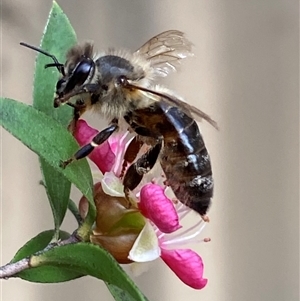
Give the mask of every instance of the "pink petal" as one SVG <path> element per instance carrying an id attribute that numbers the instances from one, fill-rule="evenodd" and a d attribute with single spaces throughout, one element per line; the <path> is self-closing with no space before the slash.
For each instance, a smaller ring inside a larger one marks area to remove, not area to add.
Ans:
<path id="1" fill-rule="evenodd" d="M 128 145 L 132 139 L 129 132 L 127 131 L 124 132 L 120 131 L 110 137 L 108 141 L 112 150 L 116 157 L 114 166 L 112 171 L 118 176 L 120 176 L 123 164 L 122 165 L 123 161 L 124 154 Z"/>
<path id="2" fill-rule="evenodd" d="M 114 154 L 115 155 L 117 155 L 118 146 L 119 146 L 118 138 L 120 138 L 120 136 L 119 135 L 113 136 L 115 135 L 111 136 L 110 136 L 108 140 L 111 150 Z"/>
<path id="3" fill-rule="evenodd" d="M 104 173 L 111 170 L 115 162 L 115 155 L 110 146 L 109 142 L 107 140 L 99 146 L 95 148 L 89 156 L 89 157 L 98 167 L 102 173 Z M 82 146 L 87 144 L 91 142 L 93 138 L 98 132 L 97 130 L 89 126 L 85 121 L 81 119 L 77 121 L 74 136 L 78 143 Z"/>
<path id="4" fill-rule="evenodd" d="M 201 289 L 205 287 L 207 283 L 207 279 L 203 278 L 203 269 L 204 271 L 203 263 L 201 258 L 198 254 L 193 251 L 189 249 L 183 249 L 171 250 L 161 249 L 161 257 L 163 260 L 171 269 L 178 277 L 180 279 L 187 285 L 195 289 Z"/>
<path id="5" fill-rule="evenodd" d="M 165 233 L 171 233 L 175 231 L 180 228 L 178 215 L 172 201 L 165 196 L 164 191 L 162 187 L 158 185 L 149 183 L 143 186 L 140 193 L 140 197 L 139 208 L 144 216 L 151 220 L 159 229 L 161 231 Z"/>
<path id="6" fill-rule="evenodd" d="M 109 143 L 112 151 L 117 157 L 117 155 L 120 151 L 121 153 L 125 151 L 125 147 L 128 139 L 128 133 L 127 131 L 123 132 L 124 131 L 121 131 L 114 133 L 114 135 L 110 136 L 108 140 Z"/>

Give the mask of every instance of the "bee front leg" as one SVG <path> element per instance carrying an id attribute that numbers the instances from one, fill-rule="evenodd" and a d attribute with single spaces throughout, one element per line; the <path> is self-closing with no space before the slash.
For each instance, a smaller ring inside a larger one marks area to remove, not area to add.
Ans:
<path id="1" fill-rule="evenodd" d="M 144 174 L 148 173 L 154 166 L 157 160 L 161 150 L 162 146 L 162 142 L 160 139 L 159 142 L 153 146 L 133 164 L 130 166 L 125 175 L 123 182 L 125 195 L 128 199 L 129 191 L 133 190 L 138 186 L 142 179 Z"/>
<path id="2" fill-rule="evenodd" d="M 97 134 L 90 143 L 85 145 L 78 150 L 72 157 L 65 161 L 62 161 L 60 164 L 61 167 L 64 168 L 68 165 L 74 161 L 81 159 L 89 155 L 94 149 L 96 147 L 100 145 L 104 142 L 118 129 L 118 125 L 117 120 L 113 120 L 111 125 Z"/>
<path id="3" fill-rule="evenodd" d="M 77 104 L 68 103 L 66 104 L 73 108 L 73 117 L 69 124 L 68 125 L 68 130 L 73 134 L 74 134 L 76 127 L 77 122 L 81 116 L 86 110 L 86 105 L 85 105 L 83 100 L 80 100 L 75 103 Z"/>

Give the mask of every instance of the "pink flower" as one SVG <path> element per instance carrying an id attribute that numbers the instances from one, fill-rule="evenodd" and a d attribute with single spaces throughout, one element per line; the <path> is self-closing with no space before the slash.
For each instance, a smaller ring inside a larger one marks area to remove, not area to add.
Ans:
<path id="1" fill-rule="evenodd" d="M 164 189 L 160 186 L 149 183 L 143 186 L 140 193 L 140 201 L 138 204 L 138 206 L 144 216 L 152 221 L 157 227 L 161 232 L 168 233 L 172 233 L 182 227 L 179 224 L 178 216 L 175 208 L 172 202 L 167 201 L 164 193 Z"/>
<path id="2" fill-rule="evenodd" d="M 90 154 L 89 157 L 98 167 L 103 174 L 107 171 L 110 171 L 115 162 L 115 158 L 116 158 L 115 154 L 112 149 L 109 141 L 105 141 Z M 92 139 L 98 132 L 96 129 L 89 127 L 85 121 L 81 119 L 77 121 L 74 136 L 80 146 L 87 145 L 85 144 L 90 143 Z"/>
<path id="3" fill-rule="evenodd" d="M 135 212 L 135 218 L 142 218 L 143 214 L 145 222 L 139 222 L 139 228 L 134 227 L 135 235 L 133 242 L 128 240 L 128 262 L 146 262 L 154 260 L 160 257 L 181 280 L 187 285 L 195 289 L 203 289 L 206 285 L 207 279 L 203 278 L 203 263 L 201 257 L 195 252 L 190 249 L 183 249 L 182 246 L 190 242 L 208 241 L 207 239 L 201 240 L 197 239 L 205 224 L 203 220 L 199 218 L 199 222 L 187 229 L 183 229 L 179 222 L 192 210 L 179 202 L 176 206 L 165 194 L 165 188 L 157 184 L 150 183 L 145 175 L 141 184 L 134 191 L 139 198 L 137 205 L 140 212 Z M 103 191 L 107 196 L 111 196 L 114 201 L 117 199 L 124 199 L 123 186 L 121 179 L 118 177 L 122 168 L 123 156 L 126 149 L 130 141 L 130 137 L 128 133 L 117 134 L 113 135 L 105 142 L 94 150 L 89 158 L 97 165 L 104 175 L 101 181 Z M 98 132 L 98 131 L 89 127 L 85 121 L 78 120 L 75 136 L 80 145 L 88 144 Z M 106 247 L 103 243 L 110 231 L 99 233 L 94 232 L 92 236 L 92 241 Z M 103 217 L 97 219 L 97 228 L 99 231 Z M 126 262 L 124 256 L 126 251 L 122 250 L 122 263 Z M 108 217 L 107 222 L 111 223 L 113 217 Z M 110 242 L 109 244 L 118 245 L 118 241 Z M 126 229 L 128 229 L 128 219 L 123 219 L 126 220 Z M 107 208 L 112 208 L 108 203 Z M 101 214 L 106 211 L 101 209 Z M 138 234 L 136 234 L 137 229 L 140 229 Z M 121 236 L 114 237 L 118 240 Z M 119 226 L 125 225 L 119 222 Z M 122 236 L 124 237 L 122 228 L 121 230 Z"/>
<path id="4" fill-rule="evenodd" d="M 145 226 L 136 240 L 129 254 L 129 258 L 136 262 L 143 262 L 156 259 L 160 257 L 183 282 L 194 289 L 203 289 L 206 285 L 207 279 L 203 278 L 203 263 L 201 257 L 195 252 L 189 249 L 176 248 L 194 240 L 200 233 L 203 228 L 205 223 L 202 219 L 195 225 L 190 228 L 178 233 L 180 216 L 182 218 L 191 210 L 180 203 L 179 206 L 183 208 L 176 211 L 172 201 L 167 198 L 159 185 L 153 184 L 148 184 L 142 187 L 140 201 L 138 205 L 142 212 L 150 221 Z M 201 228 L 195 231 L 195 228 Z"/>
<path id="5" fill-rule="evenodd" d="M 189 286 L 195 289 L 201 289 L 205 287 L 207 283 L 207 279 L 203 278 L 203 263 L 201 258 L 198 254 L 193 251 L 189 249 L 182 249 L 170 250 L 162 249 L 161 257 L 163 260 L 182 281 Z"/>
<path id="6" fill-rule="evenodd" d="M 124 133 L 116 133 L 112 135 L 109 139 L 97 147 L 93 150 L 89 157 L 97 166 L 102 173 L 108 172 L 112 170 L 114 166 L 118 165 L 120 158 L 123 154 L 126 147 L 126 140 L 128 137 L 128 132 Z M 94 137 L 99 133 L 99 131 L 89 126 L 84 120 L 81 119 L 77 121 L 74 136 L 80 146 L 86 145 L 91 142 Z"/>

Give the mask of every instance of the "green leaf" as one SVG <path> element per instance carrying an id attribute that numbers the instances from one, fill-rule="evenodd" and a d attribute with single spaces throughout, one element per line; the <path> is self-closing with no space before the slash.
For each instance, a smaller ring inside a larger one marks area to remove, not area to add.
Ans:
<path id="1" fill-rule="evenodd" d="M 67 281 L 78 278 L 83 275 L 67 268 L 62 268 L 55 266 L 42 266 L 25 270 L 15 275 L 15 276 L 31 282 L 45 283 L 62 282 Z M 14 257 L 11 262 L 16 262 L 22 259 L 42 250 L 48 246 L 56 232 L 55 230 L 49 230 L 40 233 L 29 241 L 18 251 Z M 64 231 L 59 231 L 59 239 L 66 239 L 71 235 Z"/>
<path id="2" fill-rule="evenodd" d="M 11 262 L 16 262 L 20 260 L 46 248 L 51 241 L 56 231 L 52 230 L 48 230 L 40 233 L 29 241 L 22 247 L 19 249 L 14 257 Z M 69 238 L 70 234 L 64 231 L 60 231 L 59 233 L 59 237 L 60 239 L 64 239 Z"/>
<path id="3" fill-rule="evenodd" d="M 93 211 L 93 217 L 95 217 L 95 206 L 93 200 L 93 187 L 91 171 L 87 162 L 85 159 L 70 164 L 67 168 L 63 169 L 59 166 L 61 160 L 67 159 L 78 149 L 78 145 L 70 133 L 59 124 L 55 120 L 30 106 L 24 104 L 7 98 L 0 98 L 0 124 L 9 132 L 41 157 L 58 172 L 62 174 L 78 188 L 87 198 L 90 204 L 89 208 Z"/>
<path id="4" fill-rule="evenodd" d="M 75 279 L 82 276 L 82 274 L 72 270 L 66 268 L 62 268 L 55 266 L 42 266 L 35 268 L 25 270 L 15 275 L 15 277 L 18 277 L 28 281 L 42 283 L 46 283 L 61 282 L 70 280 Z M 16 262 L 22 259 L 42 250 L 48 246 L 52 239 L 55 233 L 55 230 L 49 230 L 40 233 L 29 241 L 18 251 L 14 257 L 11 262 Z M 68 233 L 63 231 L 59 231 L 59 239 L 65 239 L 71 235 Z"/>
<path id="5" fill-rule="evenodd" d="M 55 109 L 53 105 L 55 89 L 56 84 L 60 76 L 61 76 L 55 67 L 45 69 L 44 66 L 49 63 L 54 63 L 51 58 L 39 53 L 37 56 L 35 70 L 33 94 L 33 106 L 51 116 L 60 122 L 63 126 L 67 127 L 73 115 L 73 110 L 67 106 L 63 106 Z M 75 32 L 70 23 L 67 17 L 57 3 L 53 1 L 53 3 L 45 29 L 41 43 L 40 48 L 55 56 L 59 62 L 64 63 L 66 58 L 66 53 L 72 46 L 76 44 L 77 40 Z"/>
<path id="6" fill-rule="evenodd" d="M 46 162 L 43 158 L 40 158 L 41 170 L 42 170 L 45 187 L 49 202 L 51 207 L 54 220 L 54 225 L 57 232 L 62 223 L 65 216 L 68 205 L 71 187 L 71 182 L 62 174 L 53 167 Z"/>
<path id="7" fill-rule="evenodd" d="M 66 128 L 73 116 L 72 108 L 65 106 L 55 109 L 53 105 L 55 86 L 59 76 L 59 71 L 55 68 L 51 68 L 45 69 L 44 66 L 48 63 L 53 63 L 52 59 L 45 55 L 38 53 L 36 61 L 33 94 L 33 106 L 43 112 L 55 119 Z M 68 19 L 56 2 L 54 2 L 46 25 L 41 43 L 40 48 L 55 56 L 60 62 L 64 62 L 67 50 L 76 43 L 76 35 Z M 46 190 L 54 218 L 54 225 L 56 230 L 58 230 L 65 216 L 69 200 L 71 185 L 70 181 L 63 175 L 40 157 L 40 162 Z"/>
<path id="8" fill-rule="evenodd" d="M 133 301 L 137 299 L 133 299 L 133 298 L 130 294 L 116 286 L 111 284 L 106 283 L 107 287 L 116 301 Z M 145 296 L 143 300 L 148 300 Z"/>
<path id="9" fill-rule="evenodd" d="M 48 265 L 69 268 L 80 273 L 101 279 L 110 284 L 117 286 L 128 293 L 133 299 L 142 301 L 146 300 L 145 298 L 134 283 L 123 270 L 108 252 L 98 246 L 88 243 L 78 243 L 76 244 L 65 245 L 50 250 L 45 253 L 32 257 L 30 262 L 33 267 Z"/>
<path id="10" fill-rule="evenodd" d="M 79 226 L 82 222 L 82 218 L 79 212 L 79 210 L 76 204 L 70 199 L 69 198 L 68 208 L 75 218 Z"/>
<path id="11" fill-rule="evenodd" d="M 64 282 L 76 279 L 85 276 L 80 273 L 71 269 L 69 269 L 65 267 L 54 266 L 48 265 L 50 266 L 44 266 L 28 269 L 21 272 L 15 275 L 14 276 L 30 282 L 39 283 L 57 283 Z"/>

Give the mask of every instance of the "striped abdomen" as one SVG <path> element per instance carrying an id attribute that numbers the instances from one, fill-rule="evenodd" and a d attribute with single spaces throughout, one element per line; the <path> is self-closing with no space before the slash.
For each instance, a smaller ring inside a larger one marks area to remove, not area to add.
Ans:
<path id="1" fill-rule="evenodd" d="M 128 113 L 125 119 L 135 131 L 138 135 L 151 137 L 155 139 L 163 139 L 163 148 L 160 155 L 160 163 L 167 179 L 167 183 L 172 189 L 177 199 L 202 215 L 204 216 L 210 205 L 210 200 L 213 194 L 213 182 L 211 165 L 209 156 L 197 124 L 195 121 L 184 108 L 169 105 L 166 101 L 161 100 L 148 107 L 140 109 L 136 109 Z"/>
<path id="2" fill-rule="evenodd" d="M 165 125 L 166 130 L 162 129 L 162 133 L 164 137 L 164 148 L 161 155 L 160 162 L 166 176 L 168 185 L 171 187 L 174 193 L 179 200 L 202 215 L 204 215 L 208 209 L 213 195 L 213 182 L 211 165 L 209 156 L 197 124 L 194 120 L 180 109 L 176 107 L 162 106 L 166 118 Z M 167 120 L 169 123 L 167 126 Z"/>

